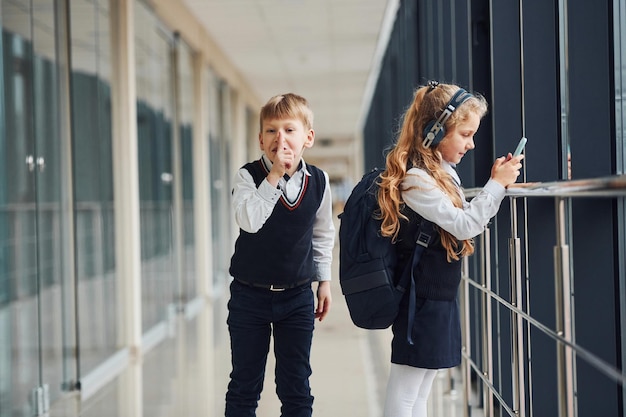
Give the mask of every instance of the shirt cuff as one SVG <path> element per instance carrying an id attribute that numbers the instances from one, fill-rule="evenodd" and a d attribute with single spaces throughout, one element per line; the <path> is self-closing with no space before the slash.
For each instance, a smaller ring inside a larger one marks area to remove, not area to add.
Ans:
<path id="1" fill-rule="evenodd" d="M 264 199 L 273 203 L 276 203 L 280 198 L 282 194 L 281 190 L 277 188 L 272 186 L 267 180 L 263 180 L 258 188 L 259 195 Z"/>
<path id="2" fill-rule="evenodd" d="M 331 265 L 329 264 L 317 264 L 316 268 L 317 270 L 316 279 L 314 280 L 319 281 L 330 281 L 332 276 L 331 269 Z"/>
<path id="3" fill-rule="evenodd" d="M 506 191 L 505 187 L 503 186 L 498 182 L 492 179 L 489 179 L 488 181 L 483 188 L 483 189 L 494 197 L 499 200 L 501 200 L 504 198 Z"/>

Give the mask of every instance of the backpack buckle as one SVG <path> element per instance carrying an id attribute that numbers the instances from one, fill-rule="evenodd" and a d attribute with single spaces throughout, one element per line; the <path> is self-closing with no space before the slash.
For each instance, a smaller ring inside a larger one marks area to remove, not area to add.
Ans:
<path id="1" fill-rule="evenodd" d="M 431 237 L 432 236 L 428 234 L 423 232 L 420 232 L 417 238 L 416 243 L 426 248 L 427 248 L 430 242 Z"/>

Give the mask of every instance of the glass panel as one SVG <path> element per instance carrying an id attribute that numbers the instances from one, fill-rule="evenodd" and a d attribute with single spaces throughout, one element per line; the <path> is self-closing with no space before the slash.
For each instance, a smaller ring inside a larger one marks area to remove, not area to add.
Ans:
<path id="1" fill-rule="evenodd" d="M 194 107 L 193 68 L 193 58 L 191 49 L 182 41 L 179 45 L 178 68 L 180 95 L 180 117 L 179 128 L 181 152 L 182 186 L 182 218 L 183 234 L 182 269 L 183 275 L 182 300 L 189 301 L 196 296 L 194 214 L 193 206 L 194 202 L 193 183 L 193 111 Z"/>
<path id="2" fill-rule="evenodd" d="M 111 104 L 111 81 L 110 20 L 108 0 L 78 0 L 72 2 L 71 10 L 72 94 L 72 115 L 74 166 L 76 257 L 76 268 L 77 280 L 81 374 L 85 375 L 117 350 L 116 344 L 118 304 L 116 294 L 116 280 L 114 234 Z"/>
<path id="3" fill-rule="evenodd" d="M 35 143 L 33 127 L 33 95 L 32 86 L 33 52 L 30 8 L 28 2 L 1 0 L 2 38 L 3 105 L 0 155 L 2 159 L 0 166 L 0 286 L 0 363 L 0 417 L 29 415 L 28 397 L 31 390 L 40 384 L 39 318 L 39 305 L 37 274 L 35 169 Z"/>
<path id="4" fill-rule="evenodd" d="M 160 29 L 158 21 L 141 1 L 135 1 L 135 36 L 138 144 L 142 273 L 142 325 L 145 332 L 166 317 L 168 305 L 173 301 L 176 283 L 173 260 L 172 215 L 172 91 L 170 41 Z"/>

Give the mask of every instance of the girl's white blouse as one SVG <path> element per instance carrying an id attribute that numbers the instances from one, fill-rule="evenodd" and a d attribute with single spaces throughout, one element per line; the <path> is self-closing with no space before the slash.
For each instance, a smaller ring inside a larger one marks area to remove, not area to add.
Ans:
<path id="1" fill-rule="evenodd" d="M 487 182 L 478 195 L 468 202 L 465 197 L 460 184 L 460 180 L 454 166 L 444 161 L 441 166 L 452 176 L 458 186 L 458 191 L 465 205 L 461 208 L 455 207 L 450 198 L 442 189 L 438 188 L 429 173 L 419 168 L 413 168 L 409 169 L 402 185 L 404 191 L 402 195 L 405 203 L 418 214 L 428 220 L 433 222 L 460 240 L 470 239 L 481 233 L 491 218 L 495 216 L 505 195 L 505 187 L 496 181 L 491 179 Z"/>

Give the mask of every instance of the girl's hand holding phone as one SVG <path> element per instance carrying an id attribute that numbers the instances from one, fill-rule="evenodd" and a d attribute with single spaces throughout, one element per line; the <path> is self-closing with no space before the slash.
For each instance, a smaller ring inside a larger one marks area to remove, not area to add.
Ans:
<path id="1" fill-rule="evenodd" d="M 518 145 L 513 154 L 509 153 L 506 157 L 500 157 L 495 161 L 491 171 L 491 178 L 498 182 L 505 187 L 515 183 L 520 174 L 520 171 L 522 167 L 521 161 L 524 157 L 522 153 L 527 141 L 526 137 L 522 137 L 519 142 Z"/>

